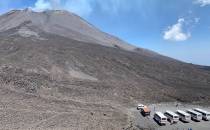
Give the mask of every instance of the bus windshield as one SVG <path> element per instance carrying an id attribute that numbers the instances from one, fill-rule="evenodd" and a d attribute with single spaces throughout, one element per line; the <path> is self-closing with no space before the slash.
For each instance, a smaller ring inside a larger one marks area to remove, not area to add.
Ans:
<path id="1" fill-rule="evenodd" d="M 162 120 L 166 120 L 166 118 L 162 118 Z"/>

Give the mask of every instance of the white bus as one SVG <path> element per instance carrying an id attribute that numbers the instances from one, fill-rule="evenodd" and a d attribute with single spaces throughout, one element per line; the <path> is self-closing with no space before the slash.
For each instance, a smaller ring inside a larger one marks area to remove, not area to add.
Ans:
<path id="1" fill-rule="evenodd" d="M 165 114 L 165 116 L 169 119 L 171 123 L 177 123 L 179 120 L 179 116 L 175 113 L 171 111 L 166 111 Z"/>
<path id="2" fill-rule="evenodd" d="M 154 119 L 161 125 L 166 125 L 167 121 L 167 117 L 162 113 L 160 112 L 156 112 L 154 115 Z"/>
<path id="3" fill-rule="evenodd" d="M 202 114 L 190 109 L 191 110 L 187 110 L 187 111 L 191 116 L 192 119 L 198 121 L 202 120 Z"/>
<path id="4" fill-rule="evenodd" d="M 202 118 L 205 120 L 210 120 L 210 112 L 208 112 L 202 109 L 196 108 L 193 110 L 202 114 Z"/>
<path id="5" fill-rule="evenodd" d="M 191 117 L 190 114 L 186 113 L 186 112 L 181 110 L 177 110 L 176 113 L 179 115 L 179 119 L 182 121 L 186 122 L 190 122 Z"/>

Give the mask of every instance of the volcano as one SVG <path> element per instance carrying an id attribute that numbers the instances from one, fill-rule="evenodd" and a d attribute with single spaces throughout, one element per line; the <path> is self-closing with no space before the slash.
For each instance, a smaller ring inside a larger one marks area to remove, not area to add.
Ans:
<path id="1" fill-rule="evenodd" d="M 192 103 L 210 104 L 210 73 L 209 68 L 182 62 L 142 48 L 138 48 L 116 37 L 101 31 L 80 17 L 72 13 L 61 10 L 50 10 L 42 12 L 35 12 L 26 8 L 25 10 L 13 10 L 0 16 L 0 96 L 1 116 L 0 120 L 1 124 L 0 129 L 88 129 L 92 130 L 96 129 L 122 129 L 128 126 L 133 117 L 129 110 L 139 102 L 146 103 L 173 102 L 177 101 L 181 102 Z"/>

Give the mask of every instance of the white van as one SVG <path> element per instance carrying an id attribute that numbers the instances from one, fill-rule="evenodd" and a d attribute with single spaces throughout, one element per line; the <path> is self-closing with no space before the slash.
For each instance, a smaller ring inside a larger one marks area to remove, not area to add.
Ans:
<path id="1" fill-rule="evenodd" d="M 160 112 L 156 112 L 154 115 L 154 119 L 161 125 L 166 125 L 167 121 L 167 117 L 162 113 Z"/>
<path id="2" fill-rule="evenodd" d="M 165 115 L 171 123 L 177 123 L 179 120 L 179 116 L 175 113 L 171 111 L 167 111 L 166 110 Z"/>
<path id="3" fill-rule="evenodd" d="M 140 110 L 144 108 L 145 106 L 142 104 L 138 104 L 137 109 L 138 110 Z"/>
<path id="4" fill-rule="evenodd" d="M 196 108 L 193 110 L 202 114 L 202 118 L 205 120 L 210 120 L 210 112 L 208 112 L 202 109 Z"/>
<path id="5" fill-rule="evenodd" d="M 197 121 L 201 121 L 202 119 L 202 114 L 190 109 L 191 110 L 187 110 L 187 111 L 191 116 L 192 119 Z"/>
<path id="6" fill-rule="evenodd" d="M 191 117 L 190 114 L 186 113 L 186 112 L 181 110 L 177 110 L 176 113 L 179 115 L 179 119 L 182 121 L 186 122 L 190 122 Z"/>

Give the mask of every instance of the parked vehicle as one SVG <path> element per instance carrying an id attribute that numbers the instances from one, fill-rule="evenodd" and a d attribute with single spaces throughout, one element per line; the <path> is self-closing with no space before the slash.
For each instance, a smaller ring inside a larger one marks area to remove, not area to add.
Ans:
<path id="1" fill-rule="evenodd" d="M 140 110 L 144 108 L 144 105 L 142 104 L 138 104 L 137 109 L 138 110 Z"/>
<path id="2" fill-rule="evenodd" d="M 167 121 L 167 117 L 161 112 L 156 112 L 154 115 L 154 119 L 161 125 L 166 125 Z"/>
<path id="3" fill-rule="evenodd" d="M 193 109 L 193 110 L 202 114 L 202 116 L 203 120 L 210 120 L 210 112 L 204 110 L 202 109 L 197 108 Z"/>
<path id="4" fill-rule="evenodd" d="M 190 122 L 191 117 L 190 114 L 186 113 L 186 112 L 181 110 L 177 110 L 176 112 L 179 116 L 179 119 L 184 122 Z"/>
<path id="5" fill-rule="evenodd" d="M 151 112 L 151 111 L 147 106 L 143 106 L 145 107 L 141 109 L 141 112 L 143 116 L 149 116 Z"/>
<path id="6" fill-rule="evenodd" d="M 175 113 L 171 111 L 167 111 L 166 110 L 165 115 L 171 123 L 177 123 L 179 120 L 179 116 Z"/>
<path id="7" fill-rule="evenodd" d="M 190 109 L 191 110 L 187 110 L 187 111 L 191 116 L 192 119 L 197 121 L 201 121 L 202 119 L 202 114 Z"/>

